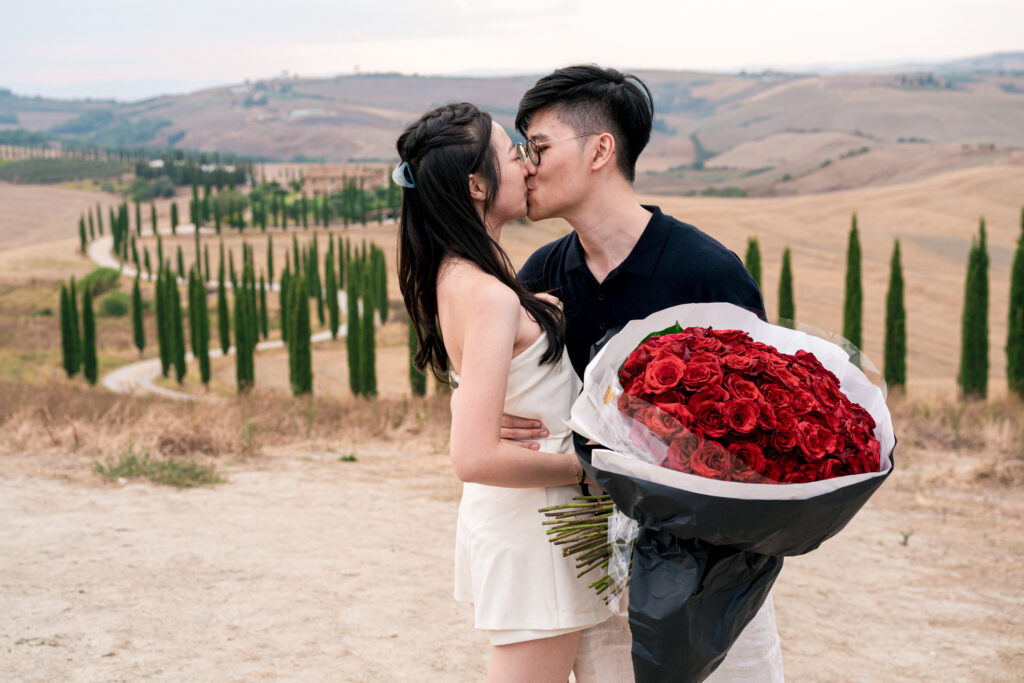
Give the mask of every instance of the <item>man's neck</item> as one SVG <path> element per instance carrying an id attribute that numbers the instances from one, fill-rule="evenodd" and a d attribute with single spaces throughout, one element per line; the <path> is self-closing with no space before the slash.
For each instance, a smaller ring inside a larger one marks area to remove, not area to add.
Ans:
<path id="1" fill-rule="evenodd" d="M 573 215 L 565 217 L 577 233 L 586 256 L 586 264 L 596 280 L 601 283 L 608 274 L 622 263 L 629 255 L 644 231 L 651 217 L 651 213 L 640 205 L 630 187 L 625 191 L 619 188 L 612 191 L 595 193 L 591 199 L 583 203 Z"/>

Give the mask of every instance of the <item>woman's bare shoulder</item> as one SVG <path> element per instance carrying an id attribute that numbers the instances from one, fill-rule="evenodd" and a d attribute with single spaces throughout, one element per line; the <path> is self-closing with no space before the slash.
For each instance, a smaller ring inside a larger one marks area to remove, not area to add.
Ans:
<path id="1" fill-rule="evenodd" d="M 508 309 L 520 306 L 518 295 L 509 287 L 492 275 L 486 273 L 473 263 L 462 259 L 450 259 L 443 267 L 438 278 L 438 295 L 460 306 L 474 307 L 467 310 L 494 311 L 495 306 L 501 309 Z"/>

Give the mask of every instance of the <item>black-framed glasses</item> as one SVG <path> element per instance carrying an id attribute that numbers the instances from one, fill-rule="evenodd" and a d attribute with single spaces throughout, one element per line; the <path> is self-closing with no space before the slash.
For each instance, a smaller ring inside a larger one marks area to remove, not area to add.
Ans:
<path id="1" fill-rule="evenodd" d="M 516 143 L 515 147 L 518 160 L 525 163 L 528 160 L 535 165 L 541 164 L 541 146 L 545 147 L 556 142 L 571 140 L 575 140 L 593 135 L 600 134 L 595 132 L 590 132 L 581 135 L 553 140 L 549 140 L 538 143 L 534 139 L 529 139 L 524 143 Z"/>

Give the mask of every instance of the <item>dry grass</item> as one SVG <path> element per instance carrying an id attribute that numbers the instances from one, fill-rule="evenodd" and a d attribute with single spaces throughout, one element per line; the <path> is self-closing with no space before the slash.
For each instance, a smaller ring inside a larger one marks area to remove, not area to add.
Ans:
<path id="1" fill-rule="evenodd" d="M 187 457 L 203 461 L 216 459 L 245 460 L 258 467 L 260 460 L 282 451 L 339 452 L 437 453 L 446 451 L 449 419 L 448 397 L 438 396 L 421 399 L 339 399 L 316 397 L 295 398 L 259 391 L 216 405 L 122 396 L 84 386 L 79 382 L 57 378 L 41 385 L 0 379 L 0 455 L 6 459 L 5 472 L 50 476 L 66 476 L 83 480 L 95 462 L 130 452 L 145 452 L 170 458 Z"/>

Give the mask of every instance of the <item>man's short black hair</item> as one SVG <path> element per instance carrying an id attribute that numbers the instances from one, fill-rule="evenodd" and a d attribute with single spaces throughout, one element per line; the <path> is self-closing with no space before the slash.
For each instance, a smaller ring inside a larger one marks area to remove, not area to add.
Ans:
<path id="1" fill-rule="evenodd" d="M 559 69 L 540 79 L 521 98 L 515 121 L 515 128 L 525 137 L 533 113 L 551 106 L 557 113 L 558 117 L 579 135 L 591 132 L 610 132 L 616 140 L 617 164 L 620 171 L 631 183 L 634 179 L 636 161 L 649 140 L 653 122 L 653 99 L 647 86 L 636 76 L 596 65 L 576 65 Z"/>

